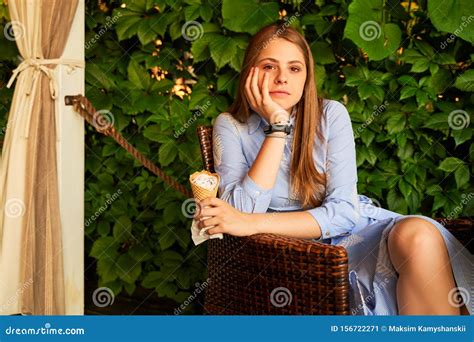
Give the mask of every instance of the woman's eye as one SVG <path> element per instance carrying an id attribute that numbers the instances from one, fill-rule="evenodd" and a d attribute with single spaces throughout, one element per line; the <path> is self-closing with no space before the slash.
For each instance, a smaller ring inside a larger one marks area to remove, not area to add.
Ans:
<path id="1" fill-rule="evenodd" d="M 265 70 L 269 70 L 273 68 L 273 66 L 271 65 L 266 65 L 262 68 Z"/>
<path id="2" fill-rule="evenodd" d="M 292 67 L 291 70 L 295 72 L 299 72 L 300 70 L 300 68 L 296 67 Z"/>

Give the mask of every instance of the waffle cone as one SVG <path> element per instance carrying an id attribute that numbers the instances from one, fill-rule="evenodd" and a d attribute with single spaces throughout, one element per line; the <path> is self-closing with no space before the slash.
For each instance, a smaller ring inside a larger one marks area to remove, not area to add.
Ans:
<path id="1" fill-rule="evenodd" d="M 217 197 L 217 194 L 220 181 L 220 177 L 219 174 L 215 173 L 211 173 L 207 171 L 200 171 L 192 174 L 189 178 L 194 198 L 200 201 L 208 197 Z M 215 188 L 211 190 L 206 189 L 198 185 L 193 182 L 194 178 L 195 178 L 203 173 L 217 178 L 217 183 Z"/>

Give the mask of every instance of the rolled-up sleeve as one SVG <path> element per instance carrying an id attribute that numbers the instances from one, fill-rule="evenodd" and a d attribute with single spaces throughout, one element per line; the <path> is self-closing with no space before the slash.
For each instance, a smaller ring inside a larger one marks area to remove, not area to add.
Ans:
<path id="1" fill-rule="evenodd" d="M 331 107 L 326 111 L 328 133 L 327 148 L 326 171 L 327 182 L 325 198 L 321 206 L 308 210 L 320 226 L 322 234 L 320 239 L 332 238 L 337 236 L 349 234 L 356 225 L 359 218 L 359 205 L 357 191 L 357 175 L 355 145 L 352 127 L 350 117 L 345 107 L 338 102 L 332 101 Z"/>
<path id="2" fill-rule="evenodd" d="M 223 113 L 218 116 L 213 126 L 213 142 L 214 164 L 216 172 L 220 175 L 219 198 L 227 202 L 237 209 L 247 213 L 265 213 L 270 205 L 273 189 L 264 189 L 254 182 L 248 175 L 249 166 L 243 152 L 240 133 L 241 124 L 237 122 L 227 113 Z"/>

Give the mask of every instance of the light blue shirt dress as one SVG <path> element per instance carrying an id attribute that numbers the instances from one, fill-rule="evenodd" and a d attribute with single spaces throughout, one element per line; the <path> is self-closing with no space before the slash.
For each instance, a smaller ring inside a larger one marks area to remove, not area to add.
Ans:
<path id="1" fill-rule="evenodd" d="M 387 245 L 387 237 L 390 230 L 396 222 L 402 218 L 410 216 L 423 218 L 434 224 L 444 238 L 452 264 L 455 281 L 465 300 L 470 300 L 466 306 L 472 316 L 474 295 L 473 276 L 474 266 L 473 257 L 455 237 L 439 223 L 426 216 L 416 215 L 403 215 L 378 207 L 366 196 L 357 194 L 357 176 L 355 142 L 350 117 L 346 109 L 341 103 L 331 100 L 324 100 L 322 125 L 323 141 L 315 140 L 313 155 L 317 170 L 326 173 L 327 181 L 326 195 L 321 206 L 307 210 L 314 217 L 321 227 L 322 235 L 317 241 L 346 247 L 349 259 L 350 304 L 352 315 L 398 315 L 396 296 L 397 274 L 390 260 Z M 283 156 L 275 184 L 272 189 L 263 189 L 246 174 L 254 162 L 265 138 L 263 128 L 268 122 L 254 111 L 246 123 L 240 123 L 229 113 L 221 113 L 216 119 L 213 126 L 213 145 L 215 169 L 220 174 L 219 197 L 241 211 L 248 213 L 259 213 L 303 210 L 299 201 L 291 195 L 289 179 L 293 133 L 287 136 Z M 293 116 L 290 123 L 294 123 Z"/>

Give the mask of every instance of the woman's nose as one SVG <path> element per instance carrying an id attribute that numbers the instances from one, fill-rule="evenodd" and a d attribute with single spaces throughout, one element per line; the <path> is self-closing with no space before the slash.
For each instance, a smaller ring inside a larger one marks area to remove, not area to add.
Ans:
<path id="1" fill-rule="evenodd" d="M 280 84 L 285 83 L 286 85 L 287 81 L 287 78 L 285 74 L 280 72 L 275 78 L 275 83 Z"/>

